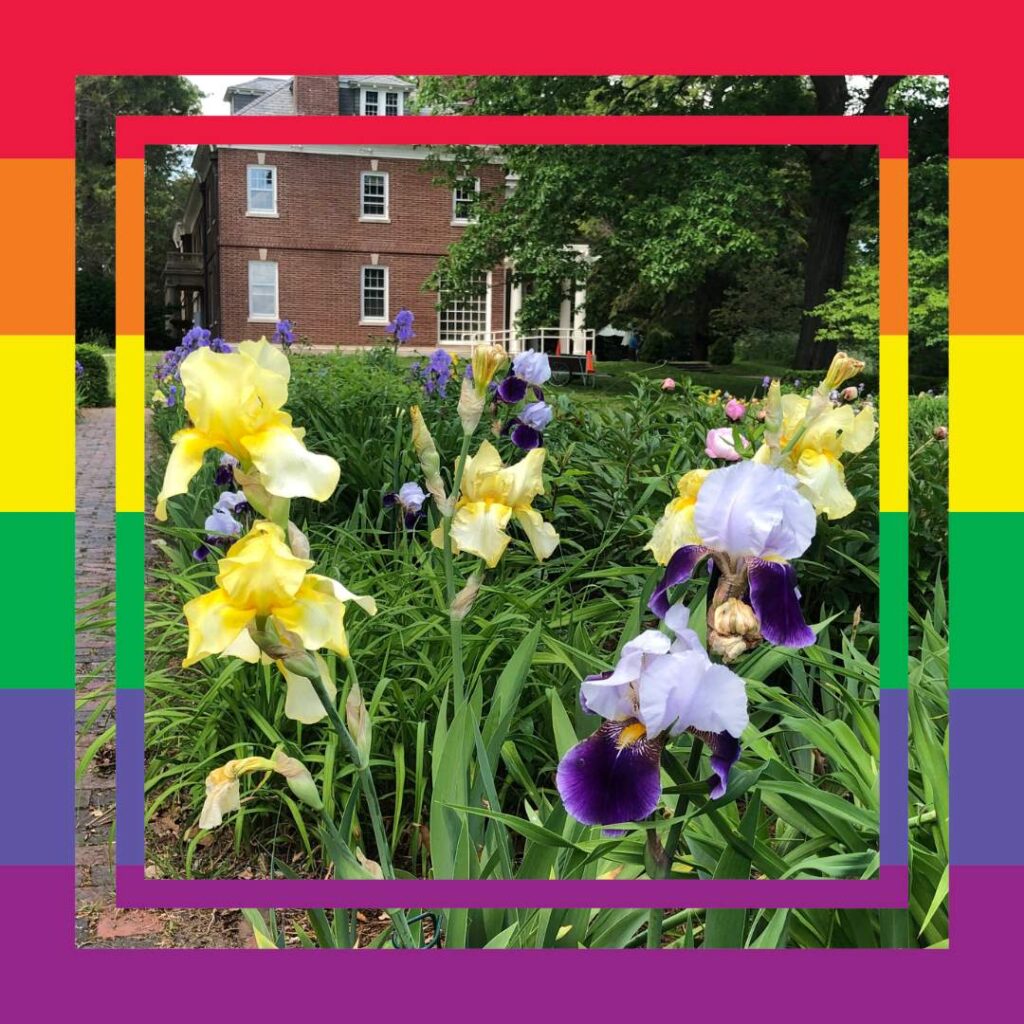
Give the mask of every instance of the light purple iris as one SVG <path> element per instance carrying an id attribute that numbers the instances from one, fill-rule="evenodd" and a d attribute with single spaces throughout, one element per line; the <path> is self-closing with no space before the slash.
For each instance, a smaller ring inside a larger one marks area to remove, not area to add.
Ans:
<path id="1" fill-rule="evenodd" d="M 675 634 L 674 640 L 659 630 L 647 630 L 625 645 L 614 671 L 586 678 L 581 685 L 580 698 L 583 709 L 606 720 L 592 735 L 569 750 L 559 763 L 555 782 L 568 813 L 583 824 L 604 826 L 607 834 L 619 833 L 611 825 L 641 820 L 655 811 L 661 796 L 660 757 L 667 740 L 689 730 L 709 744 L 715 776 L 710 795 L 716 799 L 725 793 L 730 768 L 739 757 L 739 738 L 748 723 L 745 683 L 726 666 L 712 663 L 688 623 L 688 609 L 679 604 L 667 612 L 665 620 Z"/>
<path id="2" fill-rule="evenodd" d="M 761 635 L 772 644 L 790 647 L 803 647 L 814 643 L 814 632 L 806 625 L 800 607 L 795 572 L 788 561 L 805 553 L 816 531 L 816 517 L 811 503 L 797 492 L 797 480 L 782 470 L 747 460 L 709 473 L 700 488 L 694 510 L 694 527 L 702 543 L 681 547 L 670 558 L 663 577 L 653 593 L 648 607 L 661 618 L 669 609 L 668 591 L 671 587 L 690 578 L 698 562 L 707 555 L 723 573 L 746 571 L 750 605 L 759 619 Z"/>
<path id="3" fill-rule="evenodd" d="M 543 431 L 550 423 L 553 417 L 553 408 L 548 404 L 542 401 L 526 404 L 515 418 L 510 421 L 507 428 L 513 444 L 524 450 L 530 450 L 539 447 L 543 442 Z"/>
<path id="4" fill-rule="evenodd" d="M 432 396 L 436 394 L 443 398 L 446 397 L 447 385 L 450 379 L 453 361 L 452 356 L 445 349 L 437 348 L 431 355 L 425 365 L 417 363 L 412 367 L 412 373 L 422 379 L 425 393 Z"/>
<path id="5" fill-rule="evenodd" d="M 284 319 L 277 323 L 275 332 L 272 338 L 272 343 L 280 344 L 286 348 L 290 348 L 295 339 L 295 329 L 293 324 L 289 319 Z"/>
<path id="6" fill-rule="evenodd" d="M 217 486 L 225 487 L 234 482 L 234 468 L 239 465 L 239 460 L 228 453 L 224 453 L 219 461 L 217 469 L 215 473 L 215 482 Z"/>
<path id="7" fill-rule="evenodd" d="M 412 327 L 415 317 L 411 310 L 402 308 L 392 322 L 388 323 L 385 329 L 386 333 L 391 334 L 399 344 L 404 344 L 416 337 Z"/>
<path id="8" fill-rule="evenodd" d="M 513 359 L 511 371 L 497 388 L 498 399 L 507 404 L 516 404 L 525 398 L 528 387 L 532 388 L 537 399 L 543 401 L 541 386 L 551 378 L 551 371 L 548 357 L 546 353 L 536 351 L 531 349 L 517 354 Z"/>
<path id="9" fill-rule="evenodd" d="M 251 511 L 243 491 L 222 493 L 213 507 L 213 511 L 205 520 L 204 527 L 207 532 L 206 541 L 193 551 L 193 558 L 197 561 L 201 561 L 215 551 L 222 551 L 229 547 L 232 540 L 240 535 L 245 527 L 236 517 Z"/>
<path id="10" fill-rule="evenodd" d="M 383 506 L 388 509 L 397 506 L 402 510 L 406 529 L 414 528 L 418 520 L 424 513 L 422 507 L 428 496 L 416 482 L 407 482 L 402 485 L 397 492 L 386 494 L 383 499 Z"/>

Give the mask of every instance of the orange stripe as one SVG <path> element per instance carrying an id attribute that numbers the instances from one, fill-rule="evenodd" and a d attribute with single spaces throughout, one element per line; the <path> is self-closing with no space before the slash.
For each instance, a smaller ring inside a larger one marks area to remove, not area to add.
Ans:
<path id="1" fill-rule="evenodd" d="M 143 335 L 145 322 L 144 297 L 144 162 L 140 159 L 117 159 L 116 164 L 116 297 L 117 306 L 116 321 L 118 335 Z"/>
<path id="2" fill-rule="evenodd" d="M 1024 305 L 1021 301 L 1024 274 L 1024 159 L 954 159 L 949 161 L 950 217 L 949 251 L 950 259 L 950 335 L 1024 335 Z"/>
<path id="3" fill-rule="evenodd" d="M 880 159 L 879 225 L 880 233 L 880 333 L 884 335 L 906 335 L 908 330 L 908 163 L 906 159 L 888 159 Z"/>
<path id="4" fill-rule="evenodd" d="M 75 329 L 74 292 L 75 279 L 74 194 L 74 161 L 69 159 L 0 159 L 0 221 L 3 225 L 4 244 L 0 246 L 0 276 L 7 301 L 0 317 L 0 329 L 6 335 L 72 335 Z"/>

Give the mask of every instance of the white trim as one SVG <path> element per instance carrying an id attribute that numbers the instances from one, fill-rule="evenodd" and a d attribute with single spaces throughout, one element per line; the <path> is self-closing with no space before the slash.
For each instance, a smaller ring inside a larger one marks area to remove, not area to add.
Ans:
<path id="1" fill-rule="evenodd" d="M 359 325 L 386 325 L 389 321 L 389 292 L 390 276 L 388 267 L 375 264 L 362 266 L 360 270 L 359 293 Z M 364 316 L 365 302 L 365 274 L 366 270 L 378 270 L 383 271 L 384 279 L 384 313 L 382 317 L 368 317 Z"/>
<path id="2" fill-rule="evenodd" d="M 452 214 L 450 222 L 452 226 L 465 226 L 476 222 L 477 218 L 460 218 L 456 215 L 457 205 L 458 188 L 452 189 L 452 199 L 451 204 Z M 479 177 L 474 177 L 474 191 L 479 197 L 481 184 Z"/>
<path id="3" fill-rule="evenodd" d="M 359 220 L 363 222 L 373 222 L 390 223 L 389 208 L 390 194 L 389 175 L 387 171 L 372 170 L 360 172 L 359 199 Z M 370 175 L 384 178 L 384 214 L 366 214 L 364 210 L 365 190 L 365 180 Z"/>
<path id="4" fill-rule="evenodd" d="M 278 217 L 278 182 L 277 167 L 273 165 L 261 164 L 246 164 L 246 216 L 263 217 Z M 250 172 L 254 169 L 261 172 L 272 171 L 271 189 L 273 202 L 272 209 L 268 210 L 253 209 L 251 205 L 252 189 L 250 182 Z"/>
<path id="5" fill-rule="evenodd" d="M 494 332 L 492 320 L 493 313 L 492 309 L 493 279 L 492 270 L 487 270 L 486 275 L 486 283 L 484 313 L 484 336 L 488 341 Z M 464 340 L 442 340 L 441 336 L 442 330 L 442 317 L 447 306 L 438 308 L 436 318 L 436 330 L 437 334 L 436 343 L 439 347 L 466 344 Z M 439 299 L 443 298 L 443 287 L 439 295 Z"/>
<path id="6" fill-rule="evenodd" d="M 387 159 L 425 160 L 432 157 L 445 161 L 452 161 L 454 157 L 444 152 L 433 150 L 428 146 L 417 144 L 400 145 L 396 144 L 308 144 L 243 144 L 223 143 L 217 145 L 216 149 L 228 149 L 254 152 L 258 150 L 268 152 L 302 152 L 322 155 L 376 157 Z M 505 161 L 496 155 L 481 162 L 501 166 Z M 199 145 L 197 153 L 204 148 Z M 481 147 L 488 150 L 496 147 Z"/>
<path id="7" fill-rule="evenodd" d="M 398 99 L 398 116 L 402 116 L 405 112 L 404 108 L 405 90 L 373 83 L 365 83 L 359 87 L 359 115 L 364 116 L 393 116 L 386 113 L 388 95 L 396 95 Z M 376 94 L 376 110 L 371 114 L 367 114 L 366 105 L 366 97 L 368 92 Z"/>
<path id="8" fill-rule="evenodd" d="M 247 296 L 248 302 L 248 322 L 257 323 L 278 323 L 280 302 L 279 293 L 279 269 L 277 261 L 257 260 L 248 260 L 248 267 L 247 286 L 248 292 Z M 254 266 L 272 266 L 274 270 L 274 315 L 253 313 L 252 271 Z"/>

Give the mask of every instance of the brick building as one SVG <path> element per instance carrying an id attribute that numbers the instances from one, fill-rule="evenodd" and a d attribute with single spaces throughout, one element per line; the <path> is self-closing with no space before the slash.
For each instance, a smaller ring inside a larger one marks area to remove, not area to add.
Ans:
<path id="1" fill-rule="evenodd" d="M 484 193 L 502 197 L 514 184 L 497 161 L 480 166 L 454 189 L 434 182 L 425 147 L 333 145 L 237 145 L 198 146 L 193 162 L 195 181 L 176 231 L 165 274 L 167 301 L 181 309 L 180 326 L 198 322 L 231 341 L 272 333 L 278 318 L 295 321 L 301 336 L 314 344 L 356 346 L 381 342 L 385 326 L 403 306 L 415 312 L 416 348 L 439 344 L 458 348 L 482 340 L 500 341 L 514 351 L 531 346 L 582 352 L 593 341 L 583 324 L 583 292 L 566 283 L 565 297 L 550 326 L 521 337 L 515 320 L 523 289 L 504 264 L 481 276 L 477 295 L 450 299 L 423 288 L 440 258 L 471 222 L 475 197 Z M 373 116 L 404 116 L 412 84 L 391 76 L 297 76 L 292 79 L 259 78 L 229 89 L 225 97 L 238 116 L 298 114 Z"/>

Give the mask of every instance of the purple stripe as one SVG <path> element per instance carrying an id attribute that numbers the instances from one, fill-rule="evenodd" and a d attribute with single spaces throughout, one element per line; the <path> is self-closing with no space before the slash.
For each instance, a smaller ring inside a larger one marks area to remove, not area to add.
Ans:
<path id="1" fill-rule="evenodd" d="M 880 863 L 884 866 L 905 866 L 908 860 L 908 695 L 905 689 L 881 689 L 880 694 L 880 744 L 881 750 L 879 774 L 880 800 Z"/>
<path id="2" fill-rule="evenodd" d="M 309 880 L 145 880 L 142 867 L 119 867 L 117 871 L 117 904 L 122 907 L 237 907 L 270 908 L 398 906 L 565 908 L 658 908 L 662 907 L 733 908 L 901 908 L 907 905 L 907 869 L 899 867 L 881 868 L 878 879 L 724 880 L 646 880 L 624 881 L 573 880 L 401 880 L 389 881 Z"/>
<path id="3" fill-rule="evenodd" d="M 1015 805 L 1016 781 L 1020 773 L 1020 729 L 1024 716 L 1024 689 L 955 689 L 950 691 L 950 777 L 951 864 L 979 864 L 1024 865 L 1024 821 Z"/>
<path id="4" fill-rule="evenodd" d="M 0 770 L 0 805 L 4 822 L 0 829 L 0 865 L 74 865 L 74 845 L 75 689 L 57 689 L 0 689 L 0 722 L 4 723 L 2 744 L 3 766 Z"/>
<path id="5" fill-rule="evenodd" d="M 116 799 L 116 861 L 119 866 L 141 866 L 144 862 L 144 689 L 117 689 Z"/>

